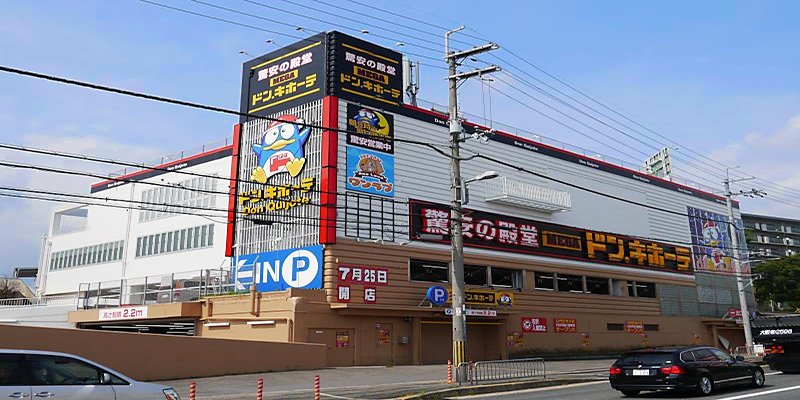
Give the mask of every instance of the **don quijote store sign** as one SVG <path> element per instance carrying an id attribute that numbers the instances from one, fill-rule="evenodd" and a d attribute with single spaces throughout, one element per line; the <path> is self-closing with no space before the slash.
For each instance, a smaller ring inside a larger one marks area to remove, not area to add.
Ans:
<path id="1" fill-rule="evenodd" d="M 691 253 L 690 248 L 608 233 L 585 230 L 561 225 L 512 217 L 481 211 L 464 209 L 462 228 L 465 246 L 570 259 L 687 274 L 693 274 Z M 415 200 L 410 200 L 411 239 L 430 242 L 449 243 L 450 210 L 448 206 Z"/>
<path id="2" fill-rule="evenodd" d="M 243 113 L 261 116 L 266 116 L 288 108 L 322 98 L 325 93 L 324 89 L 326 70 L 326 34 L 322 33 L 303 40 L 247 62 L 243 65 L 242 94 L 239 110 Z M 241 122 L 247 121 L 248 117 L 242 116 Z"/>

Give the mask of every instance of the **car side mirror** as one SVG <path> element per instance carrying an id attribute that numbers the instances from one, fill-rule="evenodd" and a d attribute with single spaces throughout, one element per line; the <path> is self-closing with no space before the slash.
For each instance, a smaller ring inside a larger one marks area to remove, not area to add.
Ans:
<path id="1" fill-rule="evenodd" d="M 738 354 L 735 358 L 736 361 L 745 361 L 745 358 L 743 356 L 739 355 Z"/>
<path id="2" fill-rule="evenodd" d="M 110 383 L 112 379 L 110 374 L 106 372 L 103 372 L 101 376 L 101 384 L 106 384 Z"/>

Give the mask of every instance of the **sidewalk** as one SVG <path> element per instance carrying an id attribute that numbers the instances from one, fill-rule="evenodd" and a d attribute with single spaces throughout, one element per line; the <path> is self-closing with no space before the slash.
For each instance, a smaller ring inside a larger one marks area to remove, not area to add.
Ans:
<path id="1" fill-rule="evenodd" d="M 369 367 L 354 367 L 332 368 L 315 371 L 294 371 L 192 379 L 158 382 L 175 388 L 184 399 L 188 399 L 188 387 L 190 382 L 197 382 L 197 400 L 236 400 L 255 399 L 257 378 L 264 378 L 264 399 L 276 400 L 307 399 L 312 398 L 314 375 L 320 375 L 322 397 L 330 399 L 389 399 L 415 393 L 445 389 L 453 386 L 446 384 L 447 365 L 426 365 L 421 366 Z M 548 377 L 607 377 L 607 370 L 614 360 L 579 360 L 577 361 L 553 361 L 546 364 Z"/>

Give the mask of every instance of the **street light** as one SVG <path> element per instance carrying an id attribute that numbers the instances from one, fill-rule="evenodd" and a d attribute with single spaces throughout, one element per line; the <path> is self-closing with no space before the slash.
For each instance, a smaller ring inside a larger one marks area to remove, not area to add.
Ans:
<path id="1" fill-rule="evenodd" d="M 499 177 L 499 173 L 495 171 L 487 171 L 480 174 L 471 179 L 467 179 L 463 181 L 463 199 L 462 204 L 469 204 L 469 199 L 468 184 L 472 182 L 487 180 L 493 179 Z"/>

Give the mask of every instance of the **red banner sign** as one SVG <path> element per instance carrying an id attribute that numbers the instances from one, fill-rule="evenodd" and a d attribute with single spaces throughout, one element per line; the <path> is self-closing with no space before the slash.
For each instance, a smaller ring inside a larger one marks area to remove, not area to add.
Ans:
<path id="1" fill-rule="evenodd" d="M 629 333 L 642 334 L 644 333 L 644 322 L 642 321 L 637 321 L 631 320 L 625 322 L 625 331 Z"/>
<path id="2" fill-rule="evenodd" d="M 554 333 L 577 333 L 577 323 L 576 319 L 570 318 L 554 318 Z"/>
<path id="3" fill-rule="evenodd" d="M 543 333 L 547 332 L 547 318 L 531 317 L 521 317 L 522 327 L 522 331 L 526 333 Z"/>

